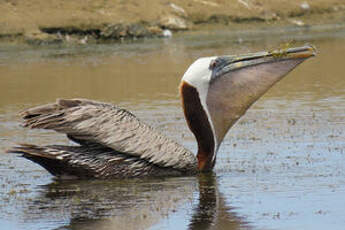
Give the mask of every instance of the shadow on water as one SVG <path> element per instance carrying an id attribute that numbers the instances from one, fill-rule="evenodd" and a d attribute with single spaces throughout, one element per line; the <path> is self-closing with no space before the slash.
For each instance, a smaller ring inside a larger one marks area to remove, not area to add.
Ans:
<path id="1" fill-rule="evenodd" d="M 27 206 L 30 215 L 27 217 L 32 219 L 35 215 L 30 210 L 33 208 L 38 211 L 37 218 L 44 218 L 52 221 L 56 223 L 70 223 L 57 229 L 142 229 L 146 229 L 157 223 L 163 218 L 167 217 L 170 213 L 177 210 L 182 203 L 191 202 L 193 194 L 197 189 L 197 183 L 196 178 L 190 177 L 185 178 L 169 178 L 118 180 L 105 181 L 95 180 L 73 181 L 56 181 L 42 187 L 40 194 L 32 200 L 31 205 Z M 42 216 L 44 213 L 48 216 Z"/>
<path id="2" fill-rule="evenodd" d="M 29 203 L 23 213 L 29 213 L 28 218 L 33 219 L 37 218 L 54 219 L 53 221 L 58 223 L 68 220 L 69 224 L 55 229 L 82 229 L 87 230 L 96 228 L 101 230 L 112 229 L 145 229 L 156 226 L 162 219 L 166 218 L 180 208 L 186 205 L 192 205 L 192 200 L 197 199 L 187 225 L 189 230 L 224 229 L 232 230 L 241 229 L 250 229 L 249 225 L 243 218 L 238 216 L 232 211 L 233 207 L 226 206 L 223 195 L 218 190 L 217 178 L 214 172 L 196 177 L 168 178 L 156 178 L 156 179 L 100 181 L 91 180 L 79 181 L 55 181 L 47 185 L 41 186 L 41 192 L 33 199 Z"/>

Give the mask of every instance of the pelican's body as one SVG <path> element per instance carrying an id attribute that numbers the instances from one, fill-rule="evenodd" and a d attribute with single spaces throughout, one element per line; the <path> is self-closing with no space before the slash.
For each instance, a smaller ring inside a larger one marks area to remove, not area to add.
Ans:
<path id="1" fill-rule="evenodd" d="M 9 152 L 16 152 L 46 168 L 49 172 L 58 177 L 97 178 L 116 178 L 150 176 L 168 176 L 191 175 L 199 172 L 212 170 L 216 160 L 216 154 L 223 139 L 230 127 L 244 114 L 246 110 L 272 86 L 290 71 L 307 58 L 314 55 L 313 48 L 306 46 L 282 51 L 266 52 L 244 55 L 200 58 L 191 65 L 183 76 L 180 87 L 180 91 L 184 113 L 189 127 L 195 136 L 198 143 L 198 151 L 195 155 L 174 141 L 166 137 L 142 122 L 128 111 L 109 104 L 83 99 L 59 100 L 55 103 L 26 110 L 22 113 L 25 127 L 50 129 L 67 134 L 68 138 L 79 144 L 78 146 L 69 146 L 53 145 L 40 147 L 26 144 L 13 148 Z"/>

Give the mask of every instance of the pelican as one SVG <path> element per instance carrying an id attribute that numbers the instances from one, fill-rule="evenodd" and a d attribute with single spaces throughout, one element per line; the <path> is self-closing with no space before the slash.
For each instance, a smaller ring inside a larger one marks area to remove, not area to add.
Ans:
<path id="1" fill-rule="evenodd" d="M 202 172 L 211 171 L 215 165 L 217 152 L 227 132 L 248 109 L 255 102 L 270 88 L 298 65 L 308 58 L 315 55 L 315 50 L 311 45 L 267 52 L 260 52 L 242 55 L 215 56 L 199 58 L 187 69 L 182 78 L 179 89 L 186 121 L 197 142 L 198 150 L 195 155 L 182 146 L 141 121 L 134 115 L 128 111 L 110 104 L 84 99 L 59 99 L 54 103 L 32 108 L 21 113 L 24 127 L 48 129 L 66 134 L 68 138 L 78 144 L 70 146 L 58 145 L 38 146 L 30 144 L 22 144 L 12 148 L 7 152 L 18 153 L 25 158 L 39 164 L 55 176 L 59 178 L 121 178 L 155 176 L 169 176 L 192 175 Z"/>

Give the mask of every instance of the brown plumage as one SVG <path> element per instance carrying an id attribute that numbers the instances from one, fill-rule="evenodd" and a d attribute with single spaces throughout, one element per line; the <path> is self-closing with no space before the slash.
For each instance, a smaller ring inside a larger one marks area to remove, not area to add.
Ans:
<path id="1" fill-rule="evenodd" d="M 212 170 L 215 164 L 217 152 L 227 132 L 255 101 L 259 99 L 264 93 L 289 72 L 309 57 L 314 56 L 315 52 L 314 48 L 310 46 L 294 48 L 271 52 L 262 52 L 251 54 L 201 58 L 195 61 L 188 69 L 182 78 L 180 90 L 185 118 L 198 143 L 198 151 L 196 156 L 180 145 L 142 122 L 128 111 L 109 104 L 83 99 L 59 100 L 55 103 L 41 106 L 26 110 L 21 114 L 24 120 L 24 126 L 31 128 L 51 129 L 64 134 L 79 146 L 65 146 L 53 145 L 40 147 L 26 144 L 12 148 L 9 152 L 21 153 L 26 158 L 41 165 L 54 175 L 59 177 L 112 178 L 151 176 L 168 176 L 189 175 Z"/>
<path id="2" fill-rule="evenodd" d="M 67 134 L 68 138 L 81 146 L 65 146 L 53 145 L 40 147 L 26 144 L 12 148 L 9 152 L 22 153 L 24 157 L 41 165 L 54 175 L 60 177 L 96 177 L 101 178 L 134 177 L 160 175 L 169 175 L 173 176 L 197 173 L 197 161 L 193 154 L 175 142 L 169 139 L 141 121 L 128 111 L 109 104 L 83 99 L 59 99 L 56 103 L 44 105 L 26 110 L 20 114 L 24 120 L 23 126 L 31 128 L 50 129 Z"/>

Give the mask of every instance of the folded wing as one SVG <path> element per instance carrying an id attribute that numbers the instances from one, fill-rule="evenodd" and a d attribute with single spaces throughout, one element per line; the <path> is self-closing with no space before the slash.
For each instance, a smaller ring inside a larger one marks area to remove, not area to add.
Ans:
<path id="1" fill-rule="evenodd" d="M 72 140 L 83 146 L 98 144 L 124 154 L 138 158 L 154 164 L 160 167 L 169 167 L 181 170 L 190 170 L 196 168 L 196 159 L 194 155 L 180 145 L 156 131 L 151 127 L 143 123 L 127 110 L 121 109 L 113 105 L 84 99 L 58 99 L 56 103 L 41 106 L 26 110 L 21 114 L 24 120 L 24 126 L 32 128 L 51 129 L 61 133 L 65 133 Z"/>

